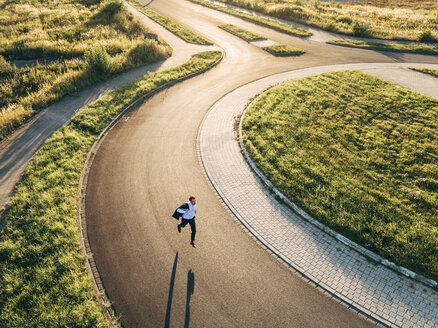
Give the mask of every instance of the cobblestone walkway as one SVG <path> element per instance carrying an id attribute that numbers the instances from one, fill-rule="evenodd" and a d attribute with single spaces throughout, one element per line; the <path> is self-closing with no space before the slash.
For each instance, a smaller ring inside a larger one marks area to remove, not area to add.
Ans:
<path id="1" fill-rule="evenodd" d="M 351 69 L 360 69 L 368 72 L 399 71 L 401 84 L 420 91 L 425 82 L 436 84 L 435 88 L 429 88 L 425 93 L 438 98 L 438 79 L 432 81 L 428 76 L 407 70 L 407 67 L 437 67 L 437 65 L 396 64 L 358 64 L 318 67 L 288 72 L 258 80 L 235 90 L 218 101 L 207 114 L 199 134 L 198 144 L 200 157 L 206 173 L 212 184 L 222 199 L 237 218 L 260 242 L 295 269 L 320 287 L 382 323 L 392 327 L 438 327 L 438 293 L 429 287 L 399 274 L 385 266 L 372 262 L 359 253 L 330 236 L 277 201 L 262 185 L 244 159 L 236 139 L 235 124 L 236 119 L 242 112 L 249 99 L 271 86 L 288 80 L 324 72 Z M 416 79 L 414 84 L 404 77 L 410 74 Z"/>

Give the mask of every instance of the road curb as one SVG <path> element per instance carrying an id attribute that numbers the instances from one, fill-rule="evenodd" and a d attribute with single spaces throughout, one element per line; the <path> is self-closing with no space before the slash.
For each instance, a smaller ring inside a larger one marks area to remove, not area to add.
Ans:
<path id="1" fill-rule="evenodd" d="M 131 103 L 120 113 L 113 120 L 99 135 L 89 151 L 82 170 L 78 185 L 76 202 L 77 206 L 76 211 L 78 234 L 83 258 L 87 273 L 90 278 L 95 295 L 104 315 L 108 322 L 111 328 L 120 327 L 122 326 L 116 311 L 112 305 L 107 294 L 93 255 L 89 242 L 85 208 L 85 193 L 88 180 L 88 176 L 96 154 L 101 144 L 105 137 L 124 115 L 136 108 L 143 102 L 163 90 L 183 81 L 202 74 L 207 71 L 213 68 L 222 61 L 224 55 L 222 51 L 220 58 L 215 62 L 209 66 L 199 71 L 174 80 L 160 86 L 144 95 Z"/>
<path id="2" fill-rule="evenodd" d="M 260 38 L 258 38 L 251 40 L 246 39 L 238 34 L 227 29 L 222 25 L 220 25 L 217 27 L 241 39 L 250 44 L 254 41 L 262 41 L 269 40 L 261 35 Z"/>
<path id="3" fill-rule="evenodd" d="M 393 49 L 385 49 L 374 47 L 367 47 L 369 48 L 345 44 L 339 44 L 332 41 L 329 41 L 325 43 L 327 44 L 341 47 L 358 49 L 363 50 L 367 50 L 383 52 L 406 53 L 404 54 L 418 54 L 432 56 L 438 56 L 438 52 L 428 51 L 413 50 L 411 51 L 407 50 Z M 380 42 L 382 44 L 386 43 Z M 375 42 L 375 43 L 379 43 L 379 42 Z M 421 44 L 420 41 L 419 44 Z"/>
<path id="4" fill-rule="evenodd" d="M 307 52 L 303 50 L 301 50 L 301 52 L 292 53 L 280 54 L 282 53 L 277 53 L 273 51 L 272 51 L 266 47 L 261 47 L 261 49 L 276 57 L 297 57 L 305 54 Z"/>

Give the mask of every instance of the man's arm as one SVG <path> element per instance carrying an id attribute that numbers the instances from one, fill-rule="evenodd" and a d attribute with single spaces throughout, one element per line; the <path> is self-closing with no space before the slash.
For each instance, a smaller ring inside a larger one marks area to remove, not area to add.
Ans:
<path id="1" fill-rule="evenodd" d="M 178 208 L 177 211 L 177 212 L 182 214 L 186 213 L 189 209 L 189 208 L 188 204 L 184 204 Z"/>

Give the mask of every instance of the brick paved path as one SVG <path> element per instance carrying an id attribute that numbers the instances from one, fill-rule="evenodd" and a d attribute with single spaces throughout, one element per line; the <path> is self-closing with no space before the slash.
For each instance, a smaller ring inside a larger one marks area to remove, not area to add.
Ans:
<path id="1" fill-rule="evenodd" d="M 359 69 L 382 76 L 386 70 L 391 76 L 391 81 L 398 80 L 404 86 L 421 91 L 422 86 L 429 86 L 425 93 L 438 98 L 438 79 L 406 69 L 413 66 L 423 66 L 437 67 L 437 65 L 396 64 L 358 64 L 318 67 L 288 72 L 258 80 L 237 89 L 220 100 L 211 108 L 204 121 L 199 134 L 198 144 L 200 157 L 206 173 L 212 184 L 222 199 L 237 218 L 264 245 L 295 269 L 322 288 L 368 315 L 391 327 L 438 327 L 438 293 L 427 286 L 401 275 L 382 265 L 372 262 L 359 253 L 325 233 L 277 201 L 262 185 L 244 159 L 236 138 L 235 123 L 236 117 L 242 113 L 249 99 L 271 86 L 284 81 L 324 72 L 349 69 Z M 430 89 L 430 83 L 434 83 L 435 87 Z"/>

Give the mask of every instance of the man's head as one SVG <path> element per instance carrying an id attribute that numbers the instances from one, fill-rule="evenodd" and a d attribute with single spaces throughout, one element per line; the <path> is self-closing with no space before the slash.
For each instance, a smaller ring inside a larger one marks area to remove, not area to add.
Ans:
<path id="1" fill-rule="evenodd" d="M 190 196 L 189 199 L 190 203 L 193 205 L 197 204 L 196 203 L 196 198 L 194 196 Z"/>

